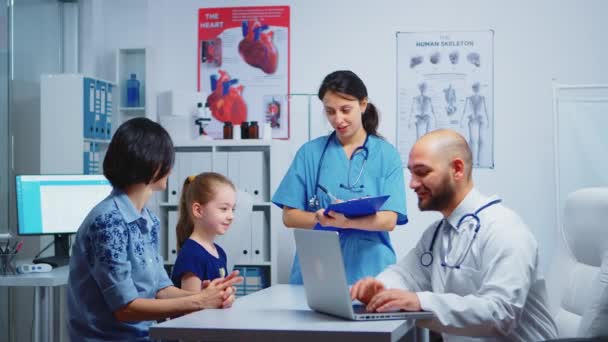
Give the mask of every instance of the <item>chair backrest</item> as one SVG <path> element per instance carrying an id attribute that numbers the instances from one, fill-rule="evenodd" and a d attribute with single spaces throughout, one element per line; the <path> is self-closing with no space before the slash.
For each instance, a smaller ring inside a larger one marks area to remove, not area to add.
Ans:
<path id="1" fill-rule="evenodd" d="M 552 262 L 553 276 L 547 278 L 555 292 L 549 295 L 557 296 L 560 300 L 554 317 L 559 330 L 559 335 L 563 338 L 587 336 L 594 333 L 592 327 L 597 320 L 597 316 L 608 303 L 602 303 L 599 299 L 607 300 L 608 296 L 606 286 L 608 282 L 608 215 L 608 188 L 584 188 L 571 193 L 566 200 L 563 221 L 563 226 L 559 230 L 561 236 L 556 257 Z"/>

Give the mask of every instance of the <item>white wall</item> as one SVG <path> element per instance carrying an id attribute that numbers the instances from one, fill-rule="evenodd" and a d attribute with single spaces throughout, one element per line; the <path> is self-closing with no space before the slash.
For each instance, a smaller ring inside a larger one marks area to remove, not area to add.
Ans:
<path id="1" fill-rule="evenodd" d="M 166 0 L 136 1 L 104 0 L 102 9 L 93 15 L 102 15 L 105 29 L 97 47 L 98 59 L 102 61 L 116 47 L 140 46 L 144 40 L 154 56 L 149 83 L 158 91 L 170 89 L 196 89 L 197 8 L 205 7 L 272 5 L 291 5 L 291 93 L 315 93 L 323 76 L 336 69 L 352 69 L 366 82 L 371 99 L 382 111 L 380 131 L 392 143 L 395 138 L 396 108 L 395 31 L 432 30 L 494 29 L 495 33 L 495 170 L 476 170 L 474 177 L 479 188 L 487 194 L 498 194 L 506 204 L 518 211 L 535 233 L 540 243 L 544 267 L 548 263 L 555 241 L 554 188 L 551 80 L 556 79 L 563 83 L 608 83 L 608 70 L 603 63 L 608 50 L 603 43 L 608 26 L 604 17 L 608 10 L 608 3 L 604 1 L 494 1 L 399 1 L 379 0 L 363 2 L 314 0 L 302 1 L 248 1 L 192 0 L 172 1 Z M 399 257 L 411 248 L 425 227 L 437 215 L 419 212 L 412 191 L 406 189 L 410 224 L 391 234 Z M 276 143 L 278 169 L 284 172 L 301 141 Z M 280 260 L 292 255 L 293 243 L 284 230 L 279 238 Z M 110 78 L 113 71 L 106 69 L 108 64 L 97 62 L 97 77 Z M 281 280 L 286 278 L 289 261 L 283 261 Z"/>

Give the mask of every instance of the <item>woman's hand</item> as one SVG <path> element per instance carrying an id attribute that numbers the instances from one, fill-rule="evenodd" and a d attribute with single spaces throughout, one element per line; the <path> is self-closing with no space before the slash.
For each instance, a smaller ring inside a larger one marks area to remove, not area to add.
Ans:
<path id="1" fill-rule="evenodd" d="M 342 214 L 334 211 L 329 211 L 327 216 L 324 214 L 326 209 L 320 209 L 315 212 L 316 219 L 321 226 L 329 226 L 341 228 L 349 228 L 349 219 Z"/>

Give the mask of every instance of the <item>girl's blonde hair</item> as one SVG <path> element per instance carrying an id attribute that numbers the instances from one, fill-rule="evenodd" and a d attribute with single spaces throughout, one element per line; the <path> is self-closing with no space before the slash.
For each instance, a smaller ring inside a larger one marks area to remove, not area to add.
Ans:
<path id="1" fill-rule="evenodd" d="M 179 218 L 176 226 L 177 244 L 177 248 L 179 251 L 185 242 L 193 232 L 194 225 L 191 210 L 192 204 L 196 202 L 202 205 L 209 203 L 215 197 L 218 185 L 227 185 L 236 190 L 234 184 L 226 177 L 218 173 L 210 172 L 206 172 L 197 175 L 187 177 L 184 183 L 179 204 Z"/>

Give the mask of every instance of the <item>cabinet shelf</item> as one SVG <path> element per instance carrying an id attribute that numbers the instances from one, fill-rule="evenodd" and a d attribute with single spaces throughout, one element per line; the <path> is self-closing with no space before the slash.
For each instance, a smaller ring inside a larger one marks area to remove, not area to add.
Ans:
<path id="1" fill-rule="evenodd" d="M 266 261 L 262 262 L 257 262 L 247 263 L 235 263 L 235 266 L 270 266 L 273 264 L 269 261 Z"/>
<path id="2" fill-rule="evenodd" d="M 217 140 L 205 140 L 193 141 L 190 143 L 184 143 L 176 144 L 174 148 L 191 147 L 242 147 L 240 146 L 247 147 L 271 147 L 271 141 L 259 139 L 232 140 L 228 139 L 224 140 L 222 139 Z"/>
<path id="3" fill-rule="evenodd" d="M 130 47 L 128 48 L 120 48 L 116 50 L 116 67 L 115 82 L 118 84 L 119 90 L 116 94 L 116 99 L 115 101 L 118 105 L 116 122 L 119 124 L 134 117 L 146 116 L 147 104 L 147 77 L 149 66 L 147 62 L 147 49 L 144 47 Z M 128 106 L 127 95 L 128 81 L 134 73 L 136 78 L 140 82 L 139 93 L 139 102 L 134 104 L 139 106 L 135 107 Z"/>
<path id="4" fill-rule="evenodd" d="M 108 145 L 110 142 L 110 140 L 99 139 L 87 138 L 83 138 L 83 141 L 87 142 L 91 142 L 102 145 Z"/>
<path id="5" fill-rule="evenodd" d="M 118 109 L 123 112 L 143 112 L 145 111 L 145 107 L 119 107 Z"/>

